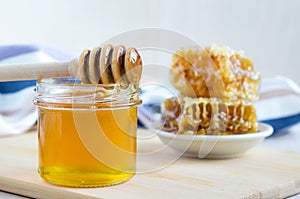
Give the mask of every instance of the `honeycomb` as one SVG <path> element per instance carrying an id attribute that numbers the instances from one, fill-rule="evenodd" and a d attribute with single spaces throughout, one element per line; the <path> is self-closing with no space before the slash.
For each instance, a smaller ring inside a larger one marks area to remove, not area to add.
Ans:
<path id="1" fill-rule="evenodd" d="M 249 102 L 239 101 L 226 101 L 215 98 L 201 98 L 179 97 L 177 98 L 171 98 L 164 101 L 161 106 L 162 114 L 162 118 L 164 123 L 163 130 L 170 132 L 176 132 L 177 134 L 200 135 L 218 135 L 241 134 L 256 132 L 257 123 L 256 112 L 254 107 Z"/>
<path id="2" fill-rule="evenodd" d="M 174 54 L 170 72 L 170 81 L 177 90 L 184 96 L 210 98 L 217 98 L 227 100 L 244 100 L 252 102 L 258 99 L 259 95 L 260 75 L 254 69 L 252 60 L 244 56 L 242 52 L 237 52 L 227 47 L 220 47 L 213 45 L 204 49 L 197 48 L 181 49 L 175 54 Z"/>

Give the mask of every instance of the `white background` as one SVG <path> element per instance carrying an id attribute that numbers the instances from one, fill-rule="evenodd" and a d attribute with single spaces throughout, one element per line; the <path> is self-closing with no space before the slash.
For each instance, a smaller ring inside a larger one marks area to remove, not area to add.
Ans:
<path id="1" fill-rule="evenodd" d="M 176 31 L 185 35 L 204 46 L 214 43 L 221 45 L 227 45 L 236 50 L 244 50 L 246 55 L 254 60 L 256 70 L 261 72 L 262 77 L 271 77 L 278 74 L 287 76 L 300 83 L 299 47 L 300 43 L 300 0 L 201 0 L 197 1 L 181 0 L 174 1 L 170 0 L 119 0 L 115 1 L 103 0 L 50 0 L 46 1 L 36 0 L 0 0 L 0 45 L 7 44 L 39 44 L 53 46 L 77 55 L 85 48 L 91 48 L 120 33 L 138 28 L 151 27 L 165 28 Z"/>

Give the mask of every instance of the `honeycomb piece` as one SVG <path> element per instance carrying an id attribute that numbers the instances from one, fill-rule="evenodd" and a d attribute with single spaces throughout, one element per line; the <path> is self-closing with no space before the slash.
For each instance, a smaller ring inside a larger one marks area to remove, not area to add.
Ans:
<path id="1" fill-rule="evenodd" d="M 196 48 L 182 49 L 175 54 L 174 54 L 170 72 L 170 80 L 174 87 L 180 91 L 181 95 L 190 97 L 217 98 L 227 100 L 244 100 L 252 102 L 258 99 L 259 95 L 260 75 L 254 69 L 252 60 L 244 56 L 242 52 L 237 52 L 232 50 L 228 47 L 218 47 L 212 44 L 212 46 L 204 49 Z"/>
<path id="2" fill-rule="evenodd" d="M 164 101 L 161 106 L 162 108 L 162 118 L 164 123 L 163 130 L 170 132 L 175 132 L 178 134 L 207 135 L 219 135 L 242 134 L 255 132 L 257 127 L 256 109 L 251 104 L 243 101 L 226 101 L 213 98 L 200 98 L 180 97 L 178 98 L 171 98 Z"/>

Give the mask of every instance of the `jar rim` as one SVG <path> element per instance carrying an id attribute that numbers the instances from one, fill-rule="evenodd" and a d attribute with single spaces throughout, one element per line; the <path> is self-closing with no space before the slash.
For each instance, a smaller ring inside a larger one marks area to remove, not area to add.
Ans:
<path id="1" fill-rule="evenodd" d="M 105 87 L 109 88 L 110 87 L 114 87 L 117 85 L 125 87 L 127 85 L 139 85 L 135 83 L 127 83 L 129 84 L 123 83 L 120 84 L 116 83 L 96 84 L 87 84 L 83 83 L 79 80 L 75 78 L 45 78 L 43 79 L 39 79 L 37 80 L 37 84 L 54 85 L 63 85 L 76 86 L 93 87 Z"/>
<path id="2" fill-rule="evenodd" d="M 36 94 L 34 99 L 34 103 L 38 106 L 65 107 L 87 107 L 108 108 L 134 106 L 141 104 L 141 100 L 139 98 L 139 94 L 141 91 L 138 84 L 99 84 L 95 85 L 89 84 L 82 84 L 79 80 L 72 78 L 49 78 L 45 79 L 38 79 L 36 89 Z"/>

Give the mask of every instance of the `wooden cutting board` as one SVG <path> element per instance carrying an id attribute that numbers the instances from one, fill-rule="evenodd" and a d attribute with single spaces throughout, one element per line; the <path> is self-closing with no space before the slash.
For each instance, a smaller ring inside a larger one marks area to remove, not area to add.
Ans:
<path id="1" fill-rule="evenodd" d="M 110 187 L 98 188 L 68 188 L 51 185 L 43 181 L 39 176 L 37 172 L 37 134 L 33 132 L 22 135 L 3 138 L 0 139 L 0 189 L 6 191 L 36 198 L 147 198 L 281 198 L 300 193 L 300 153 L 283 151 L 266 148 L 257 147 L 251 150 L 242 157 L 233 159 L 213 160 L 196 159 L 184 157 L 180 157 L 172 150 L 165 147 L 156 136 L 144 130 L 139 130 L 138 149 L 139 153 L 138 160 L 138 174 L 128 182 L 120 185 Z"/>

